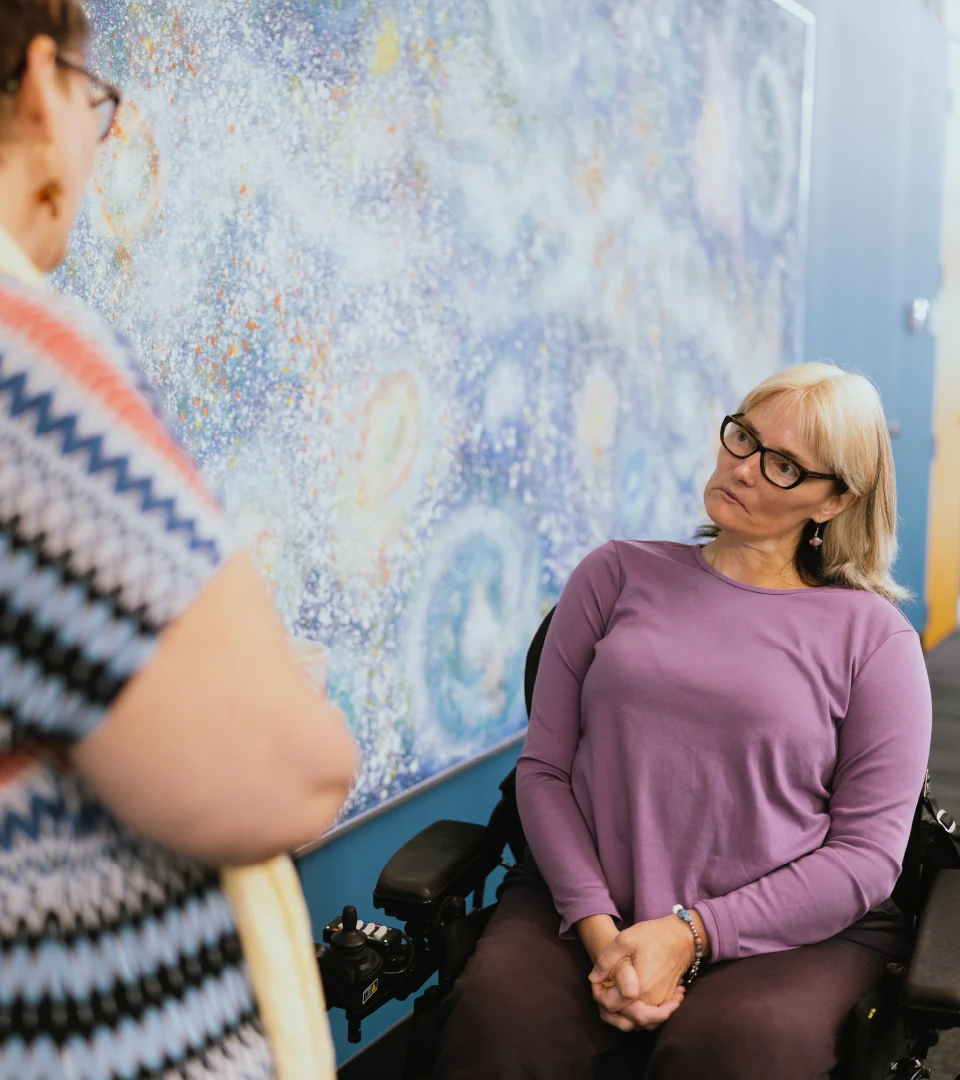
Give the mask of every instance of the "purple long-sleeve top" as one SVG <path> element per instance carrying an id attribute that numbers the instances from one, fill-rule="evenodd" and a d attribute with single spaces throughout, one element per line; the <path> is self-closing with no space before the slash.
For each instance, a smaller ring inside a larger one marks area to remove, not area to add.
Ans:
<path id="1" fill-rule="evenodd" d="M 898 608 L 876 594 L 834 587 L 775 590 L 747 585 L 726 577 L 707 564 L 699 547 L 669 543 L 610 542 L 589 555 L 575 571 L 561 597 L 542 655 L 529 730 L 518 767 L 518 800 L 528 845 L 554 899 L 566 937 L 585 916 L 608 913 L 620 926 L 665 916 L 677 902 L 698 909 L 710 938 L 714 961 L 785 950 L 831 938 L 889 898 L 898 877 L 927 763 L 931 729 L 930 691 L 918 636 Z"/>

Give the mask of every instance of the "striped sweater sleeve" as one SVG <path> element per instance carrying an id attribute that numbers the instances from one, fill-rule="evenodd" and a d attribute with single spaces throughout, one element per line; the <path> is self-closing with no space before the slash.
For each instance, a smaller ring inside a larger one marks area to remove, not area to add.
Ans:
<path id="1" fill-rule="evenodd" d="M 162 629 L 184 612 L 231 549 L 231 538 L 222 516 L 189 457 L 175 440 L 150 397 L 130 349 L 114 332 L 73 300 L 37 292 L 0 280 L 0 747 L 47 737 L 71 743 L 92 733 L 124 686 L 150 659 Z"/>

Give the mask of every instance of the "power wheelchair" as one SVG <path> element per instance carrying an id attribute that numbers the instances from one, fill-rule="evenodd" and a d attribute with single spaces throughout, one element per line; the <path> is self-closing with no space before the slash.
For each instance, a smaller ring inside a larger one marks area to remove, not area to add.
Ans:
<path id="1" fill-rule="evenodd" d="M 448 820 L 431 824 L 397 851 L 382 870 L 373 897 L 374 906 L 404 928 L 370 923 L 359 927 L 353 906 L 324 928 L 317 955 L 329 1008 L 345 1010 L 350 1042 L 360 1042 L 362 1020 L 392 999 L 406 1000 L 436 974 L 438 980 L 415 1000 L 402 1080 L 430 1080 L 440 1032 L 440 1003 L 465 967 L 497 906 L 483 904 L 486 881 L 497 869 L 522 859 L 526 847 L 516 801 L 515 770 L 499 785 L 502 796 L 486 825 Z M 931 1075 L 924 1062 L 943 1030 L 960 1027 L 960 938 L 953 932 L 960 907 L 960 853 L 957 824 L 934 802 L 928 779 L 918 804 L 903 867 L 893 898 L 916 926 L 916 942 L 909 965 L 889 964 L 883 982 L 859 1002 L 848 1018 L 842 1039 L 840 1061 L 831 1080 L 920 1080 Z M 534 638 L 527 655 L 524 690 L 529 714 L 541 654 L 553 611 L 549 612 Z M 601 1064 L 597 1080 L 620 1080 L 622 1065 L 615 1054 Z"/>

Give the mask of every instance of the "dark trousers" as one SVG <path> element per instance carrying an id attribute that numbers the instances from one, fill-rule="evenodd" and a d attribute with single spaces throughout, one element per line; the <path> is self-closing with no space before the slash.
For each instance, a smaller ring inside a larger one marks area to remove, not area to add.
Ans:
<path id="1" fill-rule="evenodd" d="M 435 1080 L 589 1080 L 612 1054 L 621 1063 L 616 1074 L 646 1080 L 822 1080 L 837 1062 L 837 1039 L 847 1015 L 860 997 L 881 980 L 886 962 L 903 958 L 903 932 L 864 932 L 789 951 L 705 966 L 679 1009 L 658 1032 L 624 1034 L 601 1021 L 586 980 L 591 964 L 580 942 L 559 939 L 559 918 L 544 882 L 518 876 L 506 885 L 499 907 L 465 971 L 444 1003 L 444 1023 Z"/>

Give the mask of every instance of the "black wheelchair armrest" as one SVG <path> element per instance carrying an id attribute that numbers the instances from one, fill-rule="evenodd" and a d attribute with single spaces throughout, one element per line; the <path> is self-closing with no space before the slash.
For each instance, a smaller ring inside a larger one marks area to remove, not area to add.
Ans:
<path id="1" fill-rule="evenodd" d="M 960 1026 L 960 936 L 957 923 L 960 912 L 960 870 L 947 869 L 939 872 L 934 880 L 920 919 L 914 952 L 910 961 L 901 999 L 903 1007 L 912 1019 L 931 1028 L 944 1029 Z"/>
<path id="2" fill-rule="evenodd" d="M 450 820 L 437 821 L 419 833 L 396 852 L 382 870 L 374 892 L 374 905 L 389 915 L 407 923 L 436 924 L 444 902 L 451 897 L 466 897 L 481 887 L 486 878 L 499 864 L 503 846 L 487 826 Z"/>

